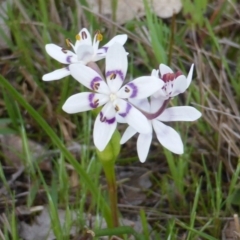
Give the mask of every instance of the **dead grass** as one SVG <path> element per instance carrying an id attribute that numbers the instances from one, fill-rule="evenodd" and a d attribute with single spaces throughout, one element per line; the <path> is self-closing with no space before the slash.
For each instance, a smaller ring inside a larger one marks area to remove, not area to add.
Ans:
<path id="1" fill-rule="evenodd" d="M 171 66 L 176 69 L 188 69 L 191 63 L 195 63 L 195 75 L 189 91 L 173 101 L 175 105 L 191 104 L 202 111 L 202 119 L 191 125 L 179 123 L 177 127 L 185 142 L 185 154 L 180 157 L 167 153 L 154 140 L 148 160 L 144 165 L 139 163 L 136 157 L 134 138 L 124 146 L 118 163 L 119 205 L 121 213 L 129 219 L 134 220 L 138 218 L 140 209 L 144 209 L 148 222 L 156 236 L 162 235 L 162 239 L 208 239 L 221 239 L 225 235 L 226 222 L 232 218 L 233 214 L 239 212 L 239 204 L 231 200 L 238 192 L 239 185 L 240 125 L 240 60 L 239 29 L 240 5 L 235 1 L 221 1 L 209 1 L 202 25 L 195 23 L 190 13 L 176 15 L 173 29 L 171 19 L 160 21 L 171 35 L 171 41 L 164 40 L 167 47 L 166 56 L 171 55 Z M 115 32 L 128 33 L 129 41 L 126 47 L 128 52 L 134 54 L 131 58 L 130 75 L 134 77 L 143 74 L 149 74 L 149 68 L 156 68 L 159 64 L 154 54 L 160 50 L 152 48 L 149 27 L 145 17 L 139 17 L 122 25 L 115 22 L 109 17 L 98 14 L 92 15 L 92 10 L 72 0 L 69 4 L 64 1 L 50 1 L 40 6 L 40 2 L 34 2 L 30 7 L 27 1 L 15 0 L 7 23 L 11 31 L 8 49 L 0 49 L 0 73 L 13 85 L 29 104 L 35 108 L 54 130 L 65 144 L 73 142 L 81 143 L 75 158 L 93 175 L 96 168 L 96 185 L 102 168 L 96 164 L 91 138 L 91 114 L 68 116 L 61 111 L 62 104 L 69 95 L 80 90 L 80 86 L 70 78 L 60 82 L 42 83 L 41 76 L 61 65 L 50 59 L 45 52 L 44 45 L 51 42 L 64 47 L 66 38 L 74 39 L 75 33 L 84 26 L 93 31 L 100 29 L 104 35 L 104 42 L 111 38 Z M 1 119 L 8 118 L 12 123 L 0 125 L 0 133 L 5 129 L 12 129 L 22 139 L 20 128 L 24 128 L 28 139 L 34 140 L 44 148 L 40 155 L 48 156 L 43 159 L 30 156 L 34 162 L 34 171 L 30 173 L 29 166 L 25 163 L 26 151 L 21 149 L 18 152 L 20 165 L 16 167 L 8 155 L 4 154 L 4 144 L 1 145 L 0 162 L 1 166 L 0 201 L 1 218 L 0 239 L 13 239 L 13 220 L 9 219 L 16 206 L 35 206 L 49 203 L 47 195 L 53 196 L 59 208 L 77 208 L 94 215 L 98 213 L 97 204 L 80 178 L 55 147 L 53 143 L 25 109 L 16 105 L 11 96 L 2 88 L 0 104 Z M 193 206 L 196 196 L 197 187 L 200 187 L 199 199 L 197 203 L 196 216 L 192 215 Z M 179 169 L 179 177 L 173 178 L 170 163 Z M 139 185 L 140 179 L 146 177 L 151 184 L 147 186 Z M 16 108 L 18 108 L 24 124 L 20 123 Z M 59 169 L 60 161 L 67 170 Z M 21 214 L 15 218 L 25 220 Z M 45 189 L 44 183 L 50 188 L 49 192 Z M 170 44 L 172 48 L 172 55 L 169 52 Z M 45 165 L 45 170 L 38 163 Z M 45 182 L 41 180 L 40 171 Z M 104 181 L 100 181 L 104 189 Z M 58 174 L 63 174 L 63 180 Z M 65 186 L 65 181 L 70 181 Z M 84 194 L 83 200 L 79 201 Z"/>

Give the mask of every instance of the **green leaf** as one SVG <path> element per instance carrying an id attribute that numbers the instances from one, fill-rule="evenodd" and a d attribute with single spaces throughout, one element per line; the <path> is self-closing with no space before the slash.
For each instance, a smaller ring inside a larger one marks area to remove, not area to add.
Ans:
<path id="1" fill-rule="evenodd" d="M 28 103 L 15 89 L 1 74 L 0 77 L 0 83 L 11 96 L 14 99 L 27 111 L 40 126 L 50 138 L 52 142 L 61 152 L 79 174 L 91 193 L 95 199 L 99 199 L 100 197 L 100 204 L 102 208 L 102 212 L 107 222 L 109 227 L 113 226 L 110 220 L 110 211 L 108 206 L 106 202 L 103 198 L 102 196 L 99 196 L 99 192 L 97 188 L 93 183 L 91 179 L 86 172 L 73 156 L 66 148 L 62 141 L 61 141 L 57 135 L 53 130 L 36 110 L 31 106 Z"/>

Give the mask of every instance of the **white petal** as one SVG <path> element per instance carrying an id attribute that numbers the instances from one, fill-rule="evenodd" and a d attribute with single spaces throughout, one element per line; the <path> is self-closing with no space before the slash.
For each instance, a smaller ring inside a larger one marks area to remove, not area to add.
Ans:
<path id="1" fill-rule="evenodd" d="M 176 79 L 173 80 L 173 84 L 171 96 L 173 97 L 179 94 L 184 92 L 187 88 L 187 80 L 185 76 L 183 75 L 178 76 Z"/>
<path id="2" fill-rule="evenodd" d="M 157 70 L 153 69 L 151 75 L 152 76 L 157 77 L 158 79 L 159 75 L 159 70 Z"/>
<path id="3" fill-rule="evenodd" d="M 160 79 L 152 76 L 147 76 L 149 77 L 140 77 L 128 83 L 121 88 L 118 93 L 118 96 L 122 98 L 133 98 L 140 99 L 145 98 L 151 95 L 159 90 L 165 84 Z"/>
<path id="4" fill-rule="evenodd" d="M 161 77 L 164 77 L 162 76 L 168 73 L 173 73 L 172 69 L 166 65 L 164 64 L 160 64 L 159 67 Z"/>
<path id="5" fill-rule="evenodd" d="M 129 103 L 121 99 L 116 99 L 118 100 L 114 101 L 114 106 L 117 112 L 121 117 L 125 118 L 126 122 L 138 132 L 140 133 L 144 133 L 146 134 L 151 132 L 152 130 L 152 128 L 147 119 L 143 114 Z"/>
<path id="6" fill-rule="evenodd" d="M 138 155 L 140 162 L 144 163 L 146 160 L 148 154 L 152 139 L 152 134 L 139 134 L 139 136 L 137 140 L 137 149 Z"/>
<path id="7" fill-rule="evenodd" d="M 163 105 L 166 100 L 166 99 L 161 97 L 155 98 L 156 97 L 151 97 L 150 100 L 151 100 L 150 103 L 150 110 L 151 108 L 150 112 L 153 113 L 157 112 Z"/>
<path id="8" fill-rule="evenodd" d="M 109 47 L 115 43 L 118 43 L 123 46 L 125 43 L 127 39 L 127 35 L 125 34 L 121 34 L 123 35 L 118 35 L 114 37 L 106 44 L 102 47 L 98 49 L 97 54 L 101 55 L 102 54 L 106 54 L 108 50 Z"/>
<path id="9" fill-rule="evenodd" d="M 149 112 L 150 112 L 150 104 L 147 98 L 143 99 L 129 99 L 129 102 L 134 106 L 144 111 Z"/>
<path id="10" fill-rule="evenodd" d="M 116 113 L 112 105 L 112 103 L 107 103 L 102 109 L 100 113 L 98 115 L 94 124 L 94 126 L 93 137 L 95 146 L 97 147 L 99 151 L 103 151 L 110 140 L 116 128 L 117 124 L 116 118 L 115 117 Z"/>
<path id="11" fill-rule="evenodd" d="M 167 99 L 170 97 L 166 94 L 168 93 L 162 88 L 160 89 L 152 95 L 153 97 L 158 98 L 162 97 L 163 98 Z M 162 81 L 164 85 L 166 84 Z"/>
<path id="12" fill-rule="evenodd" d="M 127 56 L 125 50 L 122 45 L 118 43 L 114 43 L 108 50 L 106 57 L 106 75 L 107 83 L 112 92 L 114 92 L 118 91 L 122 84 L 125 78 L 128 65 Z"/>
<path id="13" fill-rule="evenodd" d="M 178 154 L 183 154 L 183 144 L 180 135 L 172 128 L 168 126 L 167 126 L 161 122 L 156 120 L 153 120 L 152 122 L 154 130 L 155 130 L 158 140 L 163 146 L 172 152 Z"/>
<path id="14" fill-rule="evenodd" d="M 43 75 L 42 80 L 45 81 L 49 81 L 62 79 L 62 78 L 67 76 L 70 75 L 70 72 L 67 67 L 65 68 L 58 69 L 54 71 L 47 74 Z"/>
<path id="15" fill-rule="evenodd" d="M 130 126 L 128 127 L 127 128 L 123 134 L 121 140 L 120 139 L 120 144 L 124 144 L 125 143 L 133 136 L 138 132 L 133 128 Z"/>
<path id="16" fill-rule="evenodd" d="M 54 44 L 47 44 L 45 47 L 46 50 L 49 55 L 53 58 L 61 63 L 66 64 L 70 64 L 76 62 L 77 62 L 77 58 L 76 54 L 71 51 L 64 49 Z"/>
<path id="17" fill-rule="evenodd" d="M 94 93 L 88 92 L 85 92 L 81 93 L 75 94 L 68 98 L 64 104 L 62 108 L 64 111 L 70 114 L 91 110 L 103 105 L 104 104 L 109 100 L 109 97 L 107 95 Z"/>
<path id="18" fill-rule="evenodd" d="M 165 122 L 172 121 L 194 121 L 201 117 L 202 114 L 198 110 L 193 107 L 189 106 L 179 106 L 177 107 L 172 107 L 165 109 L 165 110 L 157 119 L 161 121 L 167 121 Z"/>
<path id="19" fill-rule="evenodd" d="M 97 92 L 105 94 L 109 94 L 109 89 L 106 83 L 98 73 L 89 67 L 86 66 L 82 64 L 78 63 L 79 64 L 71 64 L 69 67 L 70 72 L 71 74 L 75 79 L 86 87 Z"/>
<path id="20" fill-rule="evenodd" d="M 84 62 L 82 63 L 86 64 L 91 61 L 92 61 L 94 53 L 93 47 L 90 45 L 80 45 L 77 49 L 77 54 L 78 60 Z"/>
<path id="21" fill-rule="evenodd" d="M 127 123 L 125 119 L 126 118 L 121 117 L 120 115 L 116 114 L 116 119 L 118 123 L 122 123 L 123 124 Z"/>
<path id="22" fill-rule="evenodd" d="M 84 29 L 81 29 L 78 35 L 79 35 L 80 40 L 76 40 L 75 45 L 75 51 L 77 51 L 78 47 L 82 45 L 87 45 L 92 46 L 92 40 L 91 36 L 89 32 L 86 28 L 82 28 Z"/>
<path id="23" fill-rule="evenodd" d="M 192 80 L 194 65 L 195 64 L 192 64 L 189 72 L 187 78 L 187 88 L 188 88 Z"/>
<path id="24" fill-rule="evenodd" d="M 95 54 L 92 59 L 93 62 L 95 62 L 105 58 L 106 57 L 106 53 L 98 55 Z"/>

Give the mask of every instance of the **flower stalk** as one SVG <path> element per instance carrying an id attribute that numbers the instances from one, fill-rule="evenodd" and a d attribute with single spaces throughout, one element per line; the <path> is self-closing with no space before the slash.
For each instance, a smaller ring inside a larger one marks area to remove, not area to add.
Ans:
<path id="1" fill-rule="evenodd" d="M 115 161 L 109 161 L 107 162 L 103 162 L 103 168 L 107 182 L 109 198 L 110 203 L 111 217 L 113 227 L 117 227 L 119 226 L 118 215 L 118 208 L 117 204 L 118 200 L 117 195 L 117 188 L 115 172 L 114 164 L 115 166 Z"/>
<path id="2" fill-rule="evenodd" d="M 117 204 L 118 200 L 117 195 L 117 187 L 115 171 L 115 162 L 119 154 L 120 150 L 120 133 L 116 130 L 113 134 L 111 139 L 104 150 L 100 151 L 96 149 L 97 155 L 102 164 L 106 179 L 108 188 L 109 199 L 110 203 L 111 217 L 111 222 L 110 220 L 111 225 L 107 226 L 110 228 L 119 226 L 118 213 L 118 208 Z"/>

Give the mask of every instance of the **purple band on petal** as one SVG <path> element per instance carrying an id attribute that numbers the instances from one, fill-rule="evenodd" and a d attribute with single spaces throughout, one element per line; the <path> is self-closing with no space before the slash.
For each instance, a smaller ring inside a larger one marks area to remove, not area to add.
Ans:
<path id="1" fill-rule="evenodd" d="M 124 78 L 124 75 L 122 71 L 120 70 L 112 70 L 114 71 L 109 71 L 106 73 L 106 77 L 111 76 L 113 74 L 114 74 L 118 75 L 121 79 L 123 82 Z"/>
<path id="2" fill-rule="evenodd" d="M 67 56 L 66 61 L 69 63 L 71 63 L 71 60 L 72 56 Z"/>
<path id="3" fill-rule="evenodd" d="M 137 86 L 133 83 L 128 83 L 127 86 L 129 86 L 132 90 L 132 95 L 131 93 L 130 98 L 133 98 L 137 96 L 138 90 Z"/>
<path id="4" fill-rule="evenodd" d="M 129 110 L 133 107 L 128 103 L 127 104 L 126 109 L 124 113 L 119 113 L 120 116 L 124 117 L 128 116 L 126 115 L 131 111 Z"/>
<path id="5" fill-rule="evenodd" d="M 102 47 L 98 49 L 99 50 L 97 51 L 102 50 L 106 53 L 108 51 L 108 47 Z M 100 54 L 104 54 L 102 53 L 97 53 Z"/>
<path id="6" fill-rule="evenodd" d="M 104 117 L 102 112 L 100 112 L 100 120 L 101 122 L 105 122 L 109 124 L 113 124 L 116 120 L 116 118 L 115 117 L 108 119 L 105 117 Z"/>
<path id="7" fill-rule="evenodd" d="M 99 77 L 95 77 L 90 83 L 90 86 L 92 90 L 97 90 L 96 87 L 96 83 L 100 82 L 103 80 Z"/>
<path id="8" fill-rule="evenodd" d="M 93 108 L 97 108 L 99 104 L 99 102 L 98 101 L 100 100 L 95 101 L 93 101 L 94 99 L 95 94 L 94 93 L 90 93 L 92 94 L 89 94 L 88 99 L 90 103 L 90 107 Z"/>

